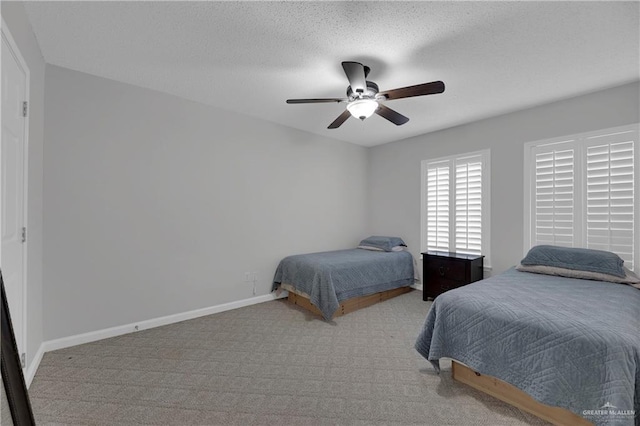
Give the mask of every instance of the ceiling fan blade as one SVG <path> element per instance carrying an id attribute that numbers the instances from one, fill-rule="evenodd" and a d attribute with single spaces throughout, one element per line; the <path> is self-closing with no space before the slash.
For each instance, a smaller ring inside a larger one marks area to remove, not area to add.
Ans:
<path id="1" fill-rule="evenodd" d="M 355 93 L 364 93 L 366 90 L 366 76 L 365 67 L 360 63 L 356 62 L 352 62 L 346 61 L 347 62 L 342 62 L 342 66 L 347 77 L 349 81 L 351 89 Z"/>
<path id="2" fill-rule="evenodd" d="M 315 99 L 290 99 L 286 100 L 286 103 L 291 104 L 315 103 L 330 103 L 334 102 L 337 103 L 342 102 L 346 102 L 349 100 L 345 98 L 317 98 Z"/>
<path id="3" fill-rule="evenodd" d="M 380 92 L 379 95 L 386 96 L 387 100 L 391 100 L 411 97 L 441 93 L 445 91 L 445 84 L 441 81 L 436 81 L 427 83 Z"/>
<path id="4" fill-rule="evenodd" d="M 378 109 L 376 109 L 375 113 L 395 124 L 399 126 L 404 124 L 409 121 L 409 118 L 391 109 L 380 103 Z"/>
<path id="5" fill-rule="evenodd" d="M 334 129 L 340 127 L 351 115 L 351 113 L 347 110 L 345 110 L 341 115 L 337 117 L 337 119 L 332 122 L 328 127 L 328 129 Z"/>

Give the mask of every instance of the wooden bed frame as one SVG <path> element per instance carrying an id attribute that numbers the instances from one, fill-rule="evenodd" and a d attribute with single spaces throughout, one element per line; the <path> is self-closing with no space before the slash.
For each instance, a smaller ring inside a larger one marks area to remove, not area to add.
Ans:
<path id="1" fill-rule="evenodd" d="M 474 371 L 465 365 L 453 360 L 452 363 L 452 377 L 456 380 L 492 396 L 515 407 L 530 413 L 555 425 L 564 426 L 593 426 L 593 424 L 587 420 L 566 409 L 551 406 L 540 403 L 524 392 L 517 388 L 505 382 L 491 376 L 483 375 Z"/>
<path id="2" fill-rule="evenodd" d="M 338 310 L 334 313 L 334 317 L 341 316 L 359 309 L 364 308 L 400 295 L 408 292 L 412 290 L 412 288 L 407 286 L 368 295 L 347 299 L 340 303 Z M 318 308 L 306 297 L 295 293 L 289 290 L 287 300 L 291 303 L 307 310 L 315 314 L 322 316 L 322 314 Z"/>

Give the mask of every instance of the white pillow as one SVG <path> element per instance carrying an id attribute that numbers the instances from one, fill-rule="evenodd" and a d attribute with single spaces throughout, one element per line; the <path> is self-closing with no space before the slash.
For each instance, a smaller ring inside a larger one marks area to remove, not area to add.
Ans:
<path id="1" fill-rule="evenodd" d="M 359 245 L 357 248 L 374 251 L 384 251 L 383 249 L 376 247 L 364 245 Z"/>
<path id="2" fill-rule="evenodd" d="M 364 245 L 359 245 L 357 248 L 374 251 L 384 251 L 383 249 L 376 247 Z M 393 252 L 398 252 L 406 250 L 406 246 L 395 246 L 391 248 L 392 253 Z"/>

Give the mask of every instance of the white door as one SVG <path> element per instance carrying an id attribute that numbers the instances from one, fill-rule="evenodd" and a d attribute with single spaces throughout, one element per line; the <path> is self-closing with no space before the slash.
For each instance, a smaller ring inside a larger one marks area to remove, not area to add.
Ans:
<path id="1" fill-rule="evenodd" d="M 1 144 L 0 149 L 1 203 L 0 207 L 1 239 L 0 262 L 10 312 L 19 353 L 25 353 L 25 246 L 23 242 L 23 228 L 25 224 L 24 204 L 25 194 L 25 181 L 24 174 L 25 164 L 26 120 L 23 113 L 23 104 L 27 99 L 27 69 L 20 63 L 25 63 L 18 57 L 10 36 L 6 32 L 6 26 L 3 25 L 2 32 L 1 69 Z"/>

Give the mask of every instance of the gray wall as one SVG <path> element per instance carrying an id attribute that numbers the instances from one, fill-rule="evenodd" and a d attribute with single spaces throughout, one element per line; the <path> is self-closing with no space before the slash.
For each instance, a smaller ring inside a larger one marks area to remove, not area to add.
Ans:
<path id="1" fill-rule="evenodd" d="M 26 344 L 27 358 L 27 368 L 31 365 L 33 359 L 43 340 L 43 152 L 44 97 L 45 63 L 38 44 L 24 10 L 22 3 L 2 1 L 1 6 L 2 19 L 6 22 L 7 26 L 30 70 L 29 128 L 28 169 L 28 198 L 27 203 L 28 215 L 27 219 L 28 231 L 27 254 L 27 338 Z"/>
<path id="2" fill-rule="evenodd" d="M 270 294 L 272 277 L 279 260 L 286 255 L 351 247 L 366 236 L 367 149 L 350 144 L 328 139 L 214 108 L 165 94 L 49 65 L 46 69 L 45 223 L 44 266 L 45 277 L 44 336 L 49 340 L 253 297 L 252 286 L 244 282 L 244 271 L 258 272 L 257 295 Z"/>
<path id="3" fill-rule="evenodd" d="M 376 233 L 401 235 L 415 255 L 419 256 L 420 240 L 421 160 L 474 151 L 489 148 L 491 152 L 491 250 L 493 274 L 500 272 L 519 262 L 523 253 L 523 178 L 524 142 L 628 124 L 638 122 L 640 113 L 639 100 L 640 86 L 637 82 L 468 124 L 372 148 L 370 152 L 370 171 L 368 183 L 370 226 Z"/>

